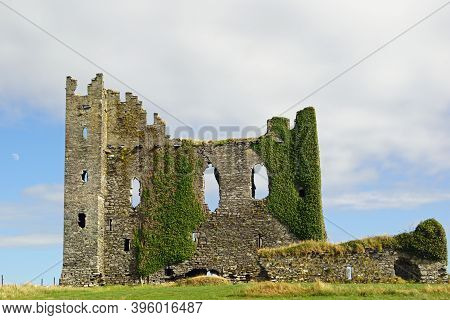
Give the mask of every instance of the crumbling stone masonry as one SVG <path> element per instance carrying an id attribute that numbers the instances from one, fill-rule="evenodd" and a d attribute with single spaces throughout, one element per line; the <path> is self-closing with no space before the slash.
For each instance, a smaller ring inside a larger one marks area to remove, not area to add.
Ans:
<path id="1" fill-rule="evenodd" d="M 261 257 L 261 264 L 265 271 L 268 278 L 273 281 L 304 282 L 312 282 L 318 280 L 326 282 L 357 282 L 362 283 L 391 282 L 396 281 L 397 277 L 418 282 L 427 283 L 448 283 L 448 277 L 445 261 L 435 261 L 420 259 L 409 254 L 393 250 L 389 250 L 379 251 L 371 249 L 367 249 L 363 252 L 359 253 L 347 253 L 340 255 L 336 255 L 328 253 L 313 253 L 298 257 L 289 256 L 279 257 Z"/>
<path id="2" fill-rule="evenodd" d="M 235 281 L 258 279 L 300 279 L 296 274 L 299 264 L 310 263 L 321 269 L 321 261 L 269 261 L 259 257 L 258 250 L 263 247 L 281 247 L 303 240 L 326 240 L 322 211 L 319 156 L 314 108 L 307 108 L 298 112 L 292 130 L 288 119 L 275 117 L 268 121 L 266 134 L 257 138 L 214 141 L 197 141 L 173 139 L 166 135 L 165 122 L 155 112 L 153 124 L 147 125 L 147 114 L 137 97 L 127 92 L 125 101 L 120 101 L 119 93 L 105 88 L 101 74 L 97 74 L 88 87 L 88 94 L 84 96 L 75 94 L 77 81 L 68 76 L 66 83 L 66 129 L 64 211 L 64 260 L 60 282 L 64 285 L 90 285 L 159 282 L 198 274 L 215 273 Z M 212 213 L 204 202 L 204 171 L 209 165 L 213 165 L 220 190 L 219 207 Z M 254 199 L 254 167 L 258 164 L 265 165 L 268 173 L 269 196 L 261 200 Z M 135 206 L 131 200 L 131 184 L 133 180 L 139 181 L 141 201 Z M 391 270 L 393 258 L 388 252 L 384 259 Z M 335 261 L 338 275 L 346 261 Z M 313 270 L 304 279 L 315 277 Z"/>
<path id="3" fill-rule="evenodd" d="M 64 259 L 61 283 L 67 285 L 91 285 L 109 283 L 133 283 L 141 281 L 161 281 L 187 275 L 211 272 L 236 280 L 246 280 L 262 277 L 257 252 L 258 248 L 287 245 L 301 238 L 285 223 L 268 210 L 268 199 L 255 200 L 252 193 L 252 170 L 255 165 L 265 163 L 255 146 L 258 139 L 243 139 L 200 142 L 172 139 L 166 135 L 164 122 L 156 113 L 152 125 L 146 124 L 146 113 L 137 97 L 127 93 L 125 101 L 120 101 L 119 93 L 104 88 L 102 75 L 98 74 L 88 87 L 88 93 L 85 97 L 75 94 L 77 82 L 68 76 L 66 84 L 66 130 L 64 232 Z M 182 224 L 189 217 L 190 212 L 179 212 L 180 219 L 171 211 L 166 214 L 176 220 L 175 227 L 154 212 L 155 206 L 164 210 L 175 203 L 177 185 L 173 185 L 173 194 L 165 200 L 164 185 L 181 178 L 176 175 L 177 166 L 183 161 L 191 163 L 193 199 L 189 204 L 194 212 L 197 202 L 202 214 L 188 231 Z M 220 203 L 214 213 L 204 204 L 203 171 L 210 163 L 214 166 L 220 189 Z M 302 212 L 297 210 L 297 202 L 308 196 L 309 182 L 294 186 L 294 174 L 286 178 L 295 194 L 292 211 L 300 220 Z M 325 236 L 321 212 L 320 181 L 318 191 L 312 192 L 307 201 L 313 204 L 321 222 L 319 237 Z M 133 178 L 140 181 L 141 203 L 134 208 L 130 201 L 130 185 Z M 268 123 L 268 134 L 275 147 L 283 145 L 285 137 L 270 128 L 274 126 L 271 119 Z M 281 118 L 273 118 L 275 123 L 282 121 L 281 129 L 289 130 L 289 120 Z M 316 140 L 315 121 L 308 138 Z M 277 214 L 286 220 L 294 218 L 281 211 Z M 173 172 L 170 180 L 158 186 L 158 181 L 167 177 Z M 269 169 L 269 181 L 277 179 Z M 318 163 L 318 149 L 313 159 Z M 284 157 L 285 166 L 291 163 Z M 314 114 L 314 110 L 310 108 L 306 111 Z M 167 225 L 167 230 L 157 230 Z M 180 243 L 175 248 L 172 243 Z"/>

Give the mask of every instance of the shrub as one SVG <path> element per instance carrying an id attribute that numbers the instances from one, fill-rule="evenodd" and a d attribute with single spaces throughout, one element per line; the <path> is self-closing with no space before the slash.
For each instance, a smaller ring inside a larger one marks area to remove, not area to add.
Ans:
<path id="1" fill-rule="evenodd" d="M 420 223 L 413 232 L 400 234 L 395 237 L 398 243 L 398 249 L 408 252 L 418 257 L 426 259 L 442 261 L 447 261 L 447 246 L 445 230 L 441 224 L 434 219 L 429 219 Z"/>

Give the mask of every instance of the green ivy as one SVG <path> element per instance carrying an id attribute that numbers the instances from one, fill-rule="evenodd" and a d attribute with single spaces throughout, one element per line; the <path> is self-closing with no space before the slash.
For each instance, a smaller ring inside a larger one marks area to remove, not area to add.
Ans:
<path id="1" fill-rule="evenodd" d="M 182 146 L 178 148 L 168 145 L 161 147 L 153 152 L 151 185 L 150 189 L 144 189 L 141 198 L 141 208 L 140 227 L 135 233 L 134 241 L 137 258 L 137 271 L 142 276 L 148 275 L 166 266 L 176 264 L 191 258 L 195 250 L 195 244 L 192 240 L 192 233 L 205 218 L 201 202 L 195 190 L 196 180 L 201 174 L 201 162 L 190 141 L 183 141 Z"/>
<path id="2" fill-rule="evenodd" d="M 447 243 L 445 230 L 441 224 L 436 219 L 429 219 L 420 223 L 413 232 L 400 234 L 394 237 L 398 243 L 398 248 L 403 251 L 408 252 L 421 258 L 442 261 L 447 261 Z"/>
<path id="3" fill-rule="evenodd" d="M 268 132 L 253 144 L 254 150 L 261 156 L 268 171 L 270 192 L 268 198 L 268 209 L 275 217 L 288 227 L 291 232 L 301 240 L 326 240 L 326 235 L 322 213 L 320 168 L 315 110 L 310 107 L 302 110 L 297 113 L 294 129 L 290 130 L 288 119 L 277 117 L 272 118 L 268 124 Z"/>

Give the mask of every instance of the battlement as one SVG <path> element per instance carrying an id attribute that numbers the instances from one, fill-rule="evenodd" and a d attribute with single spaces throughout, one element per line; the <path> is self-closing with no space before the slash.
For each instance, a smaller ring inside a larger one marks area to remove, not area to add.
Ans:
<path id="1" fill-rule="evenodd" d="M 320 162 L 315 110 L 311 107 L 298 111 L 292 129 L 288 118 L 274 117 L 267 121 L 267 133 L 257 138 L 214 141 L 199 141 L 172 139 L 166 135 L 166 123 L 157 113 L 153 113 L 153 124 L 147 124 L 147 114 L 138 97 L 127 91 L 125 101 L 121 101 L 119 92 L 104 88 L 103 75 L 98 73 L 88 86 L 87 95 L 76 95 L 77 81 L 69 76 L 66 80 L 66 130 L 64 192 L 64 257 L 61 284 L 87 285 L 159 282 L 208 273 L 219 274 L 234 281 L 262 279 L 308 281 L 321 277 L 325 280 L 348 279 L 347 273 L 350 264 L 367 280 L 381 279 L 379 275 L 393 277 L 393 273 L 405 277 L 405 270 L 421 270 L 416 280 L 427 282 L 446 281 L 447 252 L 444 228 L 434 220 L 421 223 L 413 234 L 402 234 L 398 239 L 412 256 L 392 251 L 379 253 L 365 250 L 337 256 L 331 253 L 290 257 L 285 252 L 294 252 L 292 244 L 301 240 L 318 240 L 314 247 L 336 248 L 325 242 L 326 235 L 322 212 Z M 208 169 L 218 184 L 219 202 L 215 209 L 206 205 L 205 184 Z M 256 180 L 257 168 L 266 169 L 268 195 L 257 197 Z M 361 241 L 360 246 L 372 243 L 367 239 Z M 351 241 L 347 245 L 356 246 L 357 242 Z M 272 257 L 277 251 L 282 257 Z"/>
<path id="2" fill-rule="evenodd" d="M 199 269 L 218 270 L 224 275 L 241 279 L 256 278 L 260 271 L 256 251 L 262 246 L 287 245 L 303 237 L 319 239 L 324 237 L 320 195 L 320 182 L 298 181 L 306 190 L 306 194 L 289 194 L 285 190 L 295 190 L 294 182 L 298 174 L 287 170 L 294 167 L 291 162 L 296 160 L 289 151 L 297 135 L 290 134 L 289 119 L 275 117 L 268 121 L 268 133 L 258 138 L 202 142 L 174 139 L 166 135 L 166 123 L 157 112 L 153 113 L 153 124 L 147 124 L 147 113 L 138 97 L 130 92 L 125 92 L 125 101 L 121 101 L 119 92 L 104 88 L 103 74 L 97 74 L 88 86 L 87 95 L 76 95 L 77 81 L 69 76 L 66 80 L 66 143 L 64 223 L 65 227 L 62 284 L 126 283 L 141 280 L 143 275 L 160 279 L 165 267 L 170 267 L 177 277 Z M 204 186 L 206 169 L 214 168 L 214 175 L 219 186 L 219 206 L 211 212 L 206 204 Z M 255 197 L 255 169 L 256 165 L 265 167 L 275 188 L 269 189 L 269 197 L 261 199 Z M 276 202 L 287 196 L 292 197 L 298 206 L 288 208 Z M 304 225 L 304 235 L 298 231 L 304 222 L 315 220 L 317 225 Z M 313 130 L 306 137 L 316 137 L 315 125 L 307 128 Z M 284 165 L 286 171 L 279 177 L 279 165 Z M 132 202 L 138 192 L 141 202 Z M 313 206 L 300 206 L 306 200 Z M 160 251 L 156 260 L 155 250 Z M 150 234 L 153 240 L 146 239 Z"/>

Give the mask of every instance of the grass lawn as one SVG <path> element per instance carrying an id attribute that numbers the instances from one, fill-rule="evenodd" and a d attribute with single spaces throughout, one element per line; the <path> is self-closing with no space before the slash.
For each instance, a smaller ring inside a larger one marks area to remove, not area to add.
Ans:
<path id="1" fill-rule="evenodd" d="M 63 287 L 17 286 L 5 286 L 0 288 L 0 299 L 87 299 L 128 299 L 135 300 L 146 299 L 150 300 L 181 299 L 197 300 L 224 299 L 446 299 L 450 299 L 450 288 L 449 284 L 432 285 L 411 283 L 393 284 L 330 284 L 321 282 L 296 284 L 290 283 L 279 283 L 263 282 L 232 284 L 220 282 L 215 284 L 195 283 L 176 283 L 160 285 L 112 286 L 83 288 Z"/>

